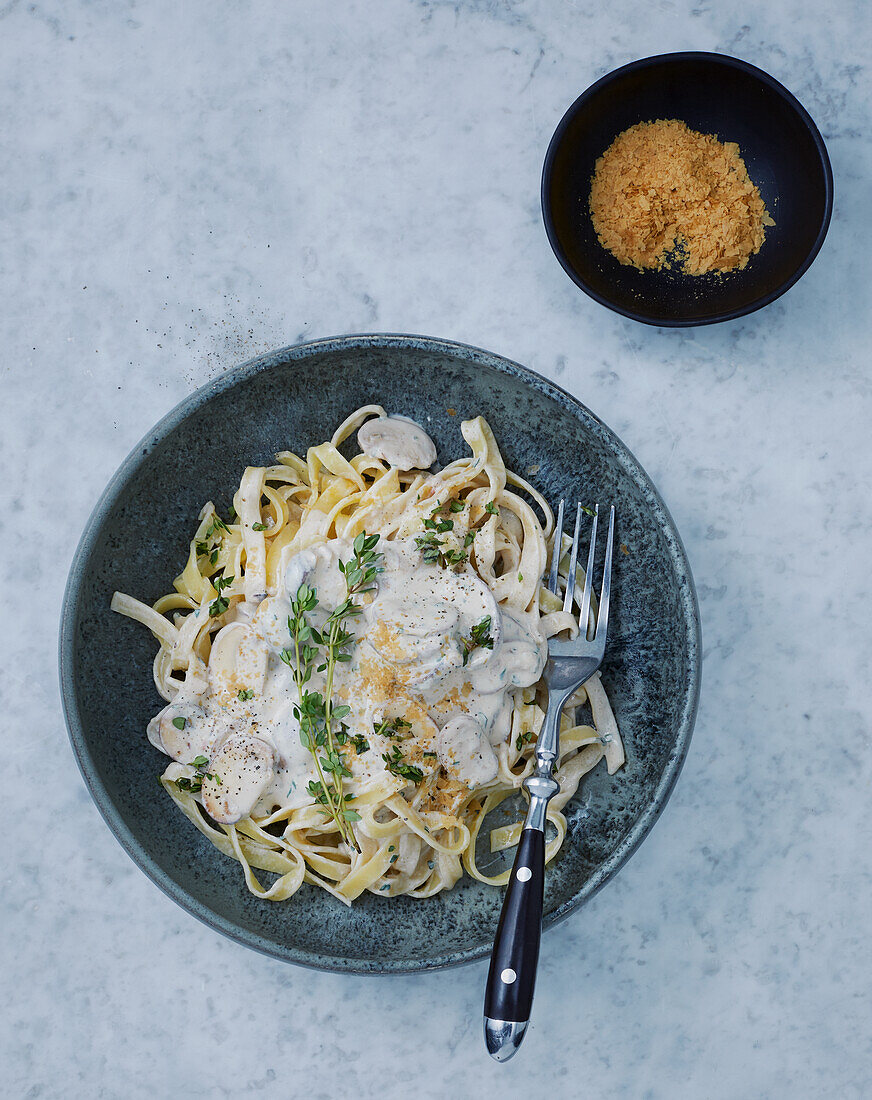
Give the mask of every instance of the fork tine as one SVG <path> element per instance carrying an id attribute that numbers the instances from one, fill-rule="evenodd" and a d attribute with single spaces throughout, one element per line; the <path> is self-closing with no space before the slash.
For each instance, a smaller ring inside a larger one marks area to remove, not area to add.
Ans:
<path id="1" fill-rule="evenodd" d="M 567 612 L 571 612 L 575 592 L 577 559 L 582 511 L 582 506 L 579 501 L 577 509 L 567 580 L 563 609 Z"/>
<path id="2" fill-rule="evenodd" d="M 595 637 L 595 641 L 605 643 L 608 621 L 609 607 L 610 582 L 612 563 L 615 511 L 614 506 L 611 506 L 606 551 L 603 572 L 603 577 Z"/>
<path id="3" fill-rule="evenodd" d="M 551 565 L 548 585 L 548 589 L 553 593 L 557 593 L 558 571 L 559 563 L 562 556 L 562 544 L 565 501 L 562 497 L 559 503 L 557 518 L 555 526 Z"/>
<path id="4" fill-rule="evenodd" d="M 593 582 L 593 574 L 597 534 L 598 516 L 598 503 L 595 510 L 591 532 L 589 550 L 585 575 L 585 582 L 579 617 L 579 636 L 583 639 L 587 637 L 587 633 Z"/>

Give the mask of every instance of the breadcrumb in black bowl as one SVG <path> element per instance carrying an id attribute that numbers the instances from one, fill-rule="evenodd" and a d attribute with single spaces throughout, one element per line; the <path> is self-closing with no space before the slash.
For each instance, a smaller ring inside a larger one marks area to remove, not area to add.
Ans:
<path id="1" fill-rule="evenodd" d="M 750 313 L 776 300 L 805 273 L 821 248 L 829 226 L 833 203 L 833 174 L 824 142 L 813 120 L 795 97 L 769 74 L 739 59 L 708 53 L 674 53 L 642 59 L 615 70 L 588 88 L 565 113 L 550 142 L 543 167 L 541 198 L 545 228 L 554 253 L 572 280 L 594 300 L 634 320 L 662 327 L 686 327 L 730 320 Z M 716 134 L 721 142 L 734 142 L 776 225 L 767 229 L 763 246 L 740 271 L 692 276 L 675 267 L 645 271 L 619 262 L 599 241 L 590 216 L 589 197 L 596 161 L 621 133 L 638 122 L 677 118 L 701 133 Z"/>

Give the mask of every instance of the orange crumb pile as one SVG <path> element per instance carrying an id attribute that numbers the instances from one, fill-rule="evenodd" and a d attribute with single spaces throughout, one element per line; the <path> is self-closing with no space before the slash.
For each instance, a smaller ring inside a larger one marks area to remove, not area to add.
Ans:
<path id="1" fill-rule="evenodd" d="M 590 211 L 599 242 L 623 264 L 643 269 L 661 269 L 673 262 L 689 275 L 744 269 L 751 255 L 758 252 L 764 240 L 764 227 L 774 225 L 756 186 L 751 182 L 737 144 L 691 130 L 685 123 L 674 119 L 639 123 L 622 132 L 596 162 L 590 196 Z"/>

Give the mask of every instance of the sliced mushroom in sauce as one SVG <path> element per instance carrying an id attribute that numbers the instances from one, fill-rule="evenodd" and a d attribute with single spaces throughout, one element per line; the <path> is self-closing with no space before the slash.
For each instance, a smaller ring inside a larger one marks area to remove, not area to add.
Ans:
<path id="1" fill-rule="evenodd" d="M 420 425 L 405 417 L 393 416 L 373 419 L 363 424 L 357 434 L 358 442 L 363 452 L 386 462 L 391 466 L 404 471 L 429 468 L 436 461 L 436 447 L 432 440 Z"/>
<path id="2" fill-rule="evenodd" d="M 259 738 L 248 735 L 235 735 L 225 742 L 208 767 L 208 773 L 202 782 L 202 798 L 205 809 L 217 823 L 232 824 L 249 814 L 260 796 L 273 778 L 274 753 L 271 746 Z"/>
<path id="3" fill-rule="evenodd" d="M 148 740 L 157 748 L 173 759 L 182 763 L 187 763 L 202 751 L 203 739 L 211 739 L 212 733 L 203 708 L 193 702 L 177 700 L 167 706 L 149 722 L 147 729 Z"/>
<path id="4" fill-rule="evenodd" d="M 499 772 L 497 759 L 483 726 L 468 714 L 459 714 L 450 720 L 439 732 L 437 740 L 437 753 L 439 761 L 450 777 L 459 781 L 472 789 L 493 781 Z"/>

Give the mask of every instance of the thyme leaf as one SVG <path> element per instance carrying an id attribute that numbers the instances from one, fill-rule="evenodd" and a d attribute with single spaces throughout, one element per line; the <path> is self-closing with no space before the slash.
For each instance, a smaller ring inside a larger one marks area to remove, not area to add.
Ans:
<path id="1" fill-rule="evenodd" d="M 392 719 L 385 719 L 381 724 L 374 724 L 373 729 L 376 736 L 385 736 L 394 740 L 405 740 L 410 736 L 410 732 L 412 728 L 412 724 L 400 717 L 396 717 Z"/>
<path id="2" fill-rule="evenodd" d="M 220 785 L 222 781 L 220 775 L 206 771 L 210 761 L 205 755 L 197 755 L 189 766 L 195 768 L 195 773 L 193 777 L 182 776 L 175 780 L 176 785 L 179 790 L 198 794 L 202 789 L 203 779 L 213 780 Z"/>
<path id="3" fill-rule="evenodd" d="M 515 742 L 517 751 L 522 751 L 524 745 L 536 741 L 536 734 L 532 731 L 527 731 L 518 735 Z"/>
<path id="4" fill-rule="evenodd" d="M 209 614 L 213 619 L 218 617 L 228 610 L 229 606 L 229 601 L 226 597 L 220 596 L 209 605 Z"/>
<path id="5" fill-rule="evenodd" d="M 423 779 L 423 771 L 416 766 L 406 763 L 399 746 L 394 745 L 389 753 L 382 754 L 382 758 L 385 762 L 389 772 L 401 778 L 405 778 L 414 783 L 420 783 Z"/>
<path id="6" fill-rule="evenodd" d="M 446 542 L 438 536 L 454 531 L 454 521 L 440 513 L 443 506 L 440 501 L 422 521 L 424 532 L 415 538 L 416 547 L 421 551 L 423 560 L 426 564 L 437 564 L 444 568 L 451 568 L 461 564 L 467 560 L 466 548 L 471 544 L 474 534 L 468 533 L 464 536 L 463 547 L 446 548 Z M 460 512 L 465 506 L 465 502 L 454 500 L 447 505 L 450 512 Z"/>
<path id="7" fill-rule="evenodd" d="M 461 643 L 463 650 L 463 666 L 467 664 L 471 653 L 478 648 L 493 649 L 494 640 L 491 634 L 492 621 L 491 616 L 486 616 L 480 622 L 473 626 L 469 636 L 461 639 Z"/>
<path id="8" fill-rule="evenodd" d="M 226 596 L 220 595 L 223 591 L 231 586 L 235 578 L 232 576 L 229 577 L 223 576 L 212 581 L 214 587 L 218 594 L 217 598 L 209 605 L 209 615 L 215 619 L 228 610 L 229 606 L 229 601 Z"/>

